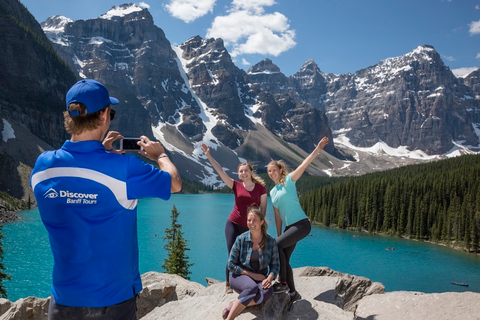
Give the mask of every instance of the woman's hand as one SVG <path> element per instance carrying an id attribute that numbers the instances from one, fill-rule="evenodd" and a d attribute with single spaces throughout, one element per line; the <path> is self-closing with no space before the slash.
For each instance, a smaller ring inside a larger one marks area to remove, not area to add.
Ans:
<path id="1" fill-rule="evenodd" d="M 323 137 L 317 145 L 316 148 L 317 151 L 319 152 L 327 145 L 329 141 L 328 137 Z"/>
<path id="2" fill-rule="evenodd" d="M 269 276 L 268 278 L 267 276 L 267 278 L 263 280 L 262 285 L 262 289 L 269 289 L 272 285 L 272 281 Z"/>
<path id="3" fill-rule="evenodd" d="M 207 156 L 210 154 L 210 149 L 206 144 L 202 143 L 201 147 L 204 154 Z"/>
<path id="4" fill-rule="evenodd" d="M 113 153 L 115 153 L 122 154 L 126 152 L 124 150 L 114 149 L 113 148 L 113 142 L 122 138 L 124 137 L 118 132 L 116 131 L 109 131 L 102 143 L 107 151 Z"/>

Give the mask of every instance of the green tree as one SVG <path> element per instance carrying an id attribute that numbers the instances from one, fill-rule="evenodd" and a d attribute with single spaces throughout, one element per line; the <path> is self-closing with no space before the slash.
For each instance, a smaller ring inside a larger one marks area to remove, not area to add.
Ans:
<path id="1" fill-rule="evenodd" d="M 3 264 L 3 252 L 4 254 L 3 246 L 1 240 L 3 237 L 3 233 L 2 235 L 1 231 L 3 227 L 4 226 L 0 225 L 0 297 L 5 298 L 7 298 L 7 293 L 5 288 L 3 284 L 3 282 L 6 278 L 7 280 L 11 279 L 11 276 L 6 274 L 5 272 L 5 268 Z"/>
<path id="2" fill-rule="evenodd" d="M 188 280 L 190 279 L 189 275 L 190 273 L 189 268 L 194 265 L 188 262 L 188 256 L 185 252 L 190 250 L 187 246 L 187 240 L 183 238 L 183 233 L 181 230 L 182 225 L 178 223 L 178 219 L 179 213 L 175 206 L 173 206 L 171 214 L 171 227 L 166 229 L 164 240 L 169 242 L 163 247 L 167 252 L 167 256 L 162 267 L 170 274 L 176 274 Z"/>

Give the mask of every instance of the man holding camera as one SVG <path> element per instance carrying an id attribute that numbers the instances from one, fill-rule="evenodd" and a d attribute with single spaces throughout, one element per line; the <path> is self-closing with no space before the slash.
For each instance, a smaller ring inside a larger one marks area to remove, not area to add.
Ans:
<path id="1" fill-rule="evenodd" d="M 107 132 L 115 113 L 110 107 L 120 101 L 110 96 L 106 88 L 96 80 L 84 79 L 73 85 L 66 95 L 67 109 L 64 113 L 65 128 L 71 135 L 71 139 L 66 141 L 60 150 L 43 152 L 37 160 L 31 176 L 31 185 L 35 195 L 42 220 L 48 232 L 54 260 L 52 279 L 52 292 L 49 309 L 49 319 L 136 319 L 136 295 L 143 289 L 139 272 L 136 207 L 138 198 L 156 197 L 168 200 L 171 194 L 181 190 L 181 178 L 176 168 L 165 153 L 163 146 L 145 136 L 137 143 L 142 149 L 139 153 L 158 163 L 160 170 L 132 155 L 122 155 L 123 151 L 111 149 L 112 143 L 123 137 L 117 132 Z"/>

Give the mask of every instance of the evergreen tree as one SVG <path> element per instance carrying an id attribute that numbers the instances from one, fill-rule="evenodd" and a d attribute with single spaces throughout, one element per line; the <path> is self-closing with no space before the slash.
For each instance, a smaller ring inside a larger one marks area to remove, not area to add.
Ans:
<path id="1" fill-rule="evenodd" d="M 301 195 L 301 203 L 310 218 L 327 226 L 369 231 L 373 233 L 379 232 L 419 239 L 437 241 L 464 247 L 468 250 L 478 251 L 480 246 L 480 174 L 480 155 L 468 155 L 425 164 L 408 166 L 391 170 L 335 180 L 332 179 L 330 183 L 314 183 L 314 177 L 309 178 L 309 187 L 318 186 L 318 190 Z M 311 212 L 309 206 L 315 209 L 313 216 Z"/>
<path id="2" fill-rule="evenodd" d="M 0 225 L 0 297 L 5 298 L 7 298 L 7 293 L 5 288 L 3 284 L 3 280 L 7 279 L 8 281 L 12 277 L 4 273 L 5 268 L 3 264 L 3 252 L 4 254 L 3 246 L 1 240 L 3 237 L 3 233 L 2 235 L 1 231 L 3 227 L 4 226 Z"/>
<path id="3" fill-rule="evenodd" d="M 176 274 L 188 280 L 190 279 L 189 274 L 191 274 L 189 269 L 193 264 L 188 262 L 188 256 L 185 251 L 191 250 L 187 246 L 187 241 L 183 237 L 183 233 L 181 230 L 182 225 L 178 223 L 178 219 L 179 213 L 174 205 L 171 214 L 171 227 L 166 229 L 164 239 L 169 242 L 163 247 L 167 252 L 167 256 L 162 267 L 170 274 Z"/>

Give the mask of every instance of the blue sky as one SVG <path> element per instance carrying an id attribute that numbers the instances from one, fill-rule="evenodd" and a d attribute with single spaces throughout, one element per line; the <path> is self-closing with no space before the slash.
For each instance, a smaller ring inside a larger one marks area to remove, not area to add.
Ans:
<path id="1" fill-rule="evenodd" d="M 223 39 L 237 66 L 246 70 L 251 66 L 266 58 L 271 59 L 287 77 L 298 71 L 307 60 L 313 59 L 323 72 L 342 74 L 356 71 L 375 64 L 381 60 L 406 54 L 420 45 L 428 44 L 434 46 L 446 65 L 460 75 L 462 71 L 477 69 L 480 65 L 480 0 L 228 0 L 184 0 L 152 1 L 146 0 L 135 4 L 148 8 L 154 19 L 155 24 L 165 32 L 167 38 L 173 45 L 181 43 L 196 35 L 206 38 L 214 37 Z M 20 0 L 40 23 L 52 15 L 62 15 L 74 20 L 95 18 L 105 13 L 113 6 L 117 6 L 127 2 L 108 0 L 85 0 L 79 1 L 57 0 Z"/>

